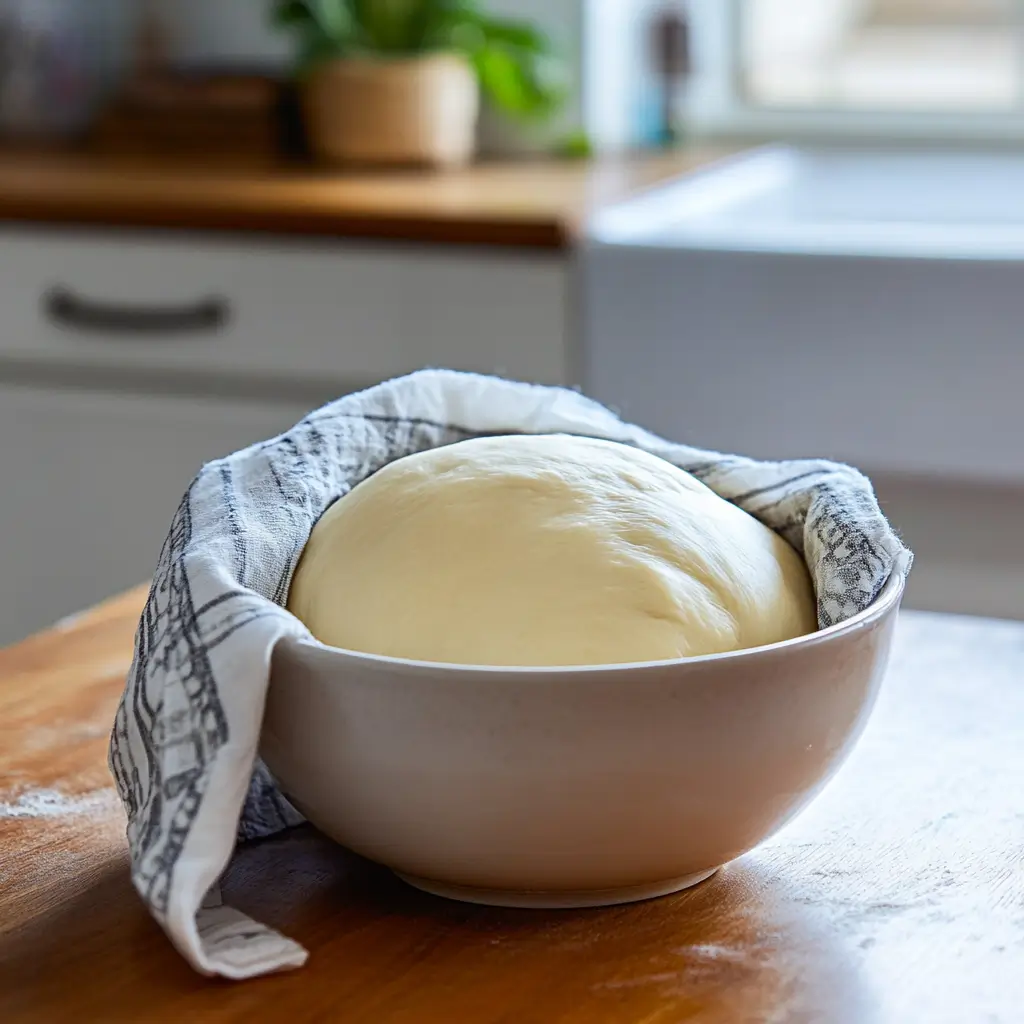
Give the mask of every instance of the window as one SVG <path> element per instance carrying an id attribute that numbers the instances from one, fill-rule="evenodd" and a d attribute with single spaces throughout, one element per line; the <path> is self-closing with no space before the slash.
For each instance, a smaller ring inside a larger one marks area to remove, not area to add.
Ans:
<path id="1" fill-rule="evenodd" d="M 777 132 L 794 131 L 949 136 L 977 135 L 1024 138 L 1024 0 L 730 0 L 691 0 L 695 22 L 702 22 L 706 41 L 719 37 L 717 62 L 714 45 L 709 48 L 708 76 L 694 92 L 694 117 L 711 129 Z M 716 27 L 713 4 L 721 5 Z"/>

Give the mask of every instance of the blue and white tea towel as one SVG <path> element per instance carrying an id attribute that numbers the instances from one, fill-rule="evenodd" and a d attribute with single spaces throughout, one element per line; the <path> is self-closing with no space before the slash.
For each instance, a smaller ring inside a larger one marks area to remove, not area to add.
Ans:
<path id="1" fill-rule="evenodd" d="M 182 499 L 162 551 L 136 638 L 135 655 L 111 738 L 110 765 L 127 812 L 133 884 L 182 955 L 201 973 L 239 979 L 303 965 L 307 953 L 296 943 L 219 903 L 217 884 L 238 841 L 269 835 L 300 822 L 256 757 L 273 648 L 283 636 L 309 637 L 305 627 L 284 609 L 291 577 L 313 526 L 331 503 L 386 464 L 409 454 L 480 435 L 511 433 L 568 433 L 625 442 L 658 455 L 688 471 L 784 536 L 806 559 L 815 583 L 821 627 L 840 622 L 869 606 L 893 572 L 907 574 L 912 558 L 882 516 L 868 480 L 852 468 L 821 461 L 768 463 L 676 445 L 619 420 L 613 413 L 575 392 L 447 371 L 423 371 L 338 400 L 310 414 L 287 433 L 205 466 Z"/>

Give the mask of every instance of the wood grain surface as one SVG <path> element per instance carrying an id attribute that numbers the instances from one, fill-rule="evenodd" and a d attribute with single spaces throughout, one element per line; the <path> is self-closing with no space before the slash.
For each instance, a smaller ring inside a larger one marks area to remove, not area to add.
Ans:
<path id="1" fill-rule="evenodd" d="M 192 973 L 147 915 L 130 887 L 121 814 L 105 768 L 106 734 L 129 662 L 132 634 L 144 594 L 135 592 L 0 654 L 0 1019 L 7 1024 L 84 1021 L 348 1022 L 366 1024 L 627 1024 L 806 1022 L 843 1024 L 1013 1024 L 1024 1015 L 1024 625 L 907 614 L 902 621 L 895 660 L 876 714 L 852 760 L 808 812 L 776 838 L 690 893 L 629 907 L 556 913 L 500 911 L 454 904 L 420 895 L 305 829 L 240 850 L 225 882 L 224 899 L 308 945 L 312 959 L 302 971 L 240 984 L 206 980 Z"/>
<path id="2" fill-rule="evenodd" d="M 0 220 L 105 226 L 282 233 L 400 240 L 418 242 L 557 248 L 570 245 L 586 213 L 650 185 L 706 164 L 726 153 L 722 148 L 694 147 L 671 153 L 603 161 L 484 164 L 448 172 L 341 173 L 299 166 L 271 165 L 250 168 L 189 164 L 162 165 L 151 160 L 60 154 L 6 154 L 0 157 Z"/>

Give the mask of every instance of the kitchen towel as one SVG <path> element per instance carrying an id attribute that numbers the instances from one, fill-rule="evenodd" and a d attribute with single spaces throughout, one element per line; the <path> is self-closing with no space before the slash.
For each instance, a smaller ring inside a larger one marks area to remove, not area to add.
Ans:
<path id="1" fill-rule="evenodd" d="M 310 638 L 306 628 L 284 608 L 292 575 L 313 526 L 330 504 L 386 464 L 409 454 L 476 436 L 515 433 L 568 433 L 618 441 L 647 450 L 681 467 L 783 535 L 805 557 L 815 583 L 820 626 L 827 627 L 866 609 L 893 573 L 909 573 L 911 556 L 884 519 L 867 478 L 849 467 L 823 461 L 763 462 L 674 444 L 624 422 L 607 409 L 572 391 L 443 370 L 427 370 L 382 384 L 317 409 L 286 433 L 203 467 L 180 503 L 162 550 L 136 637 L 134 658 L 111 736 L 110 766 L 127 813 L 133 884 L 181 954 L 201 973 L 239 979 L 303 965 L 307 954 L 300 945 L 220 903 L 217 884 L 237 844 L 299 824 L 303 818 L 282 798 L 257 754 L 273 649 L 282 636 Z"/>

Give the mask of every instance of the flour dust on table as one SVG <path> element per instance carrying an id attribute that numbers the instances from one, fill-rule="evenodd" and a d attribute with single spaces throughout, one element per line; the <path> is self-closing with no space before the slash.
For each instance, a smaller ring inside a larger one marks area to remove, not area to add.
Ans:
<path id="1" fill-rule="evenodd" d="M 238 979 L 302 965 L 307 953 L 296 943 L 220 904 L 215 886 L 229 863 L 236 841 L 265 836 L 302 821 L 258 762 L 259 735 L 274 648 L 283 637 L 311 638 L 306 628 L 283 607 L 296 566 L 314 525 L 329 505 L 385 465 L 402 457 L 463 439 L 512 433 L 580 435 L 631 444 L 679 466 L 786 538 L 805 558 L 815 586 L 819 627 L 840 623 L 870 605 L 893 573 L 908 573 L 912 559 L 878 509 L 869 481 L 851 468 L 823 461 L 767 463 L 674 444 L 620 420 L 608 410 L 572 391 L 441 370 L 422 371 L 340 399 L 309 415 L 285 434 L 203 467 L 181 502 L 164 545 L 136 637 L 135 654 L 111 737 L 110 764 L 127 816 L 134 886 L 175 945 L 198 972 Z"/>

